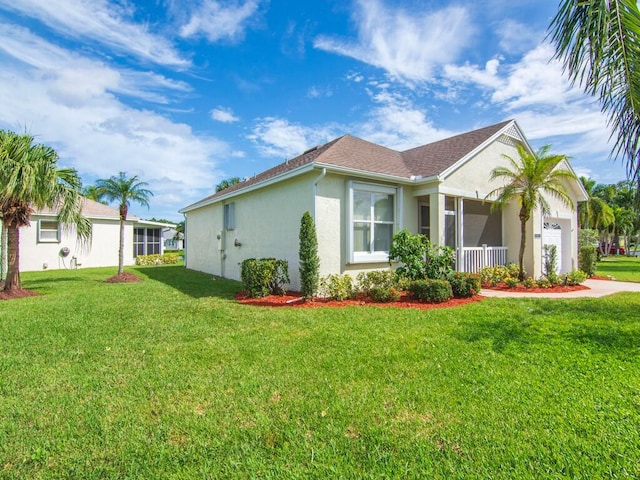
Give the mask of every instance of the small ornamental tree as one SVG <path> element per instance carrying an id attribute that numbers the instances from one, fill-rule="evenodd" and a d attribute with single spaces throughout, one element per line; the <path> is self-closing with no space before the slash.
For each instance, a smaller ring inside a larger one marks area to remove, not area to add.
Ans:
<path id="1" fill-rule="evenodd" d="M 314 220 L 309 212 L 305 212 L 302 216 L 299 237 L 300 242 L 299 251 L 299 256 L 300 264 L 299 269 L 301 281 L 301 292 L 303 297 L 307 299 L 313 298 L 317 292 L 319 287 L 319 269 L 320 263 L 318 255 L 318 244 Z"/>

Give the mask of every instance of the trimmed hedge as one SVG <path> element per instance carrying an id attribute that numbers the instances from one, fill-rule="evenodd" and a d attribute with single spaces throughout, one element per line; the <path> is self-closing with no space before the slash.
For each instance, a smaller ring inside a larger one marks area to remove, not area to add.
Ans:
<path id="1" fill-rule="evenodd" d="M 409 290 L 414 297 L 420 301 L 431 303 L 441 303 L 450 300 L 453 296 L 451 284 L 445 280 L 438 280 L 426 279 L 424 280 L 416 280 L 409 285 Z"/>
<path id="2" fill-rule="evenodd" d="M 177 264 L 180 256 L 176 253 L 166 253 L 164 254 L 140 255 L 136 257 L 136 265 L 146 266 L 153 265 L 162 265 Z"/>
<path id="3" fill-rule="evenodd" d="M 449 282 L 451 285 L 453 296 L 456 298 L 469 298 L 478 294 L 481 289 L 481 279 L 480 275 L 463 272 L 454 272 L 449 277 Z"/>
<path id="4" fill-rule="evenodd" d="M 257 298 L 263 297 L 272 294 L 276 295 L 285 293 L 284 286 L 289 283 L 288 264 L 287 260 L 281 260 L 273 258 L 256 259 L 252 258 L 243 261 L 241 265 L 241 279 L 245 292 L 252 297 Z"/>
<path id="5" fill-rule="evenodd" d="M 594 276 L 596 272 L 597 252 L 597 248 L 592 245 L 584 245 L 579 248 L 579 256 L 578 261 L 579 269 L 583 271 L 588 277 Z"/>

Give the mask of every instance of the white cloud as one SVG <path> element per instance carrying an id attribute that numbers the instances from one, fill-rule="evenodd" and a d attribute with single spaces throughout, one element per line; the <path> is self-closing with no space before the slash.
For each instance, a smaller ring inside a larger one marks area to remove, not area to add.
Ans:
<path id="1" fill-rule="evenodd" d="M 413 81 L 427 81 L 433 74 L 436 66 L 443 65 L 454 61 L 469 42 L 474 32 L 468 11 L 464 8 L 452 6 L 433 12 L 416 10 L 411 12 L 385 6 L 380 0 L 358 0 L 358 10 L 354 15 L 358 30 L 358 41 L 343 40 L 328 36 L 318 36 L 313 44 L 316 48 L 354 58 L 358 60 L 384 69 L 392 76 Z"/>
<path id="2" fill-rule="evenodd" d="M 258 120 L 252 132 L 248 137 L 256 146 L 262 155 L 271 157 L 292 158 L 299 155 L 312 146 L 323 144 L 339 135 L 335 126 L 328 125 L 317 127 L 292 124 L 288 120 L 274 117 L 267 117 Z"/>
<path id="3" fill-rule="evenodd" d="M 453 135 L 453 132 L 438 128 L 428 119 L 424 110 L 416 107 L 410 99 L 403 96 L 399 93 L 382 90 L 381 92 L 371 95 L 375 105 L 368 115 L 368 121 L 357 126 L 355 134 L 370 141 L 401 151 L 422 145 Z"/>
<path id="4" fill-rule="evenodd" d="M 328 87 L 323 88 L 321 87 L 313 86 L 308 89 L 307 93 L 307 97 L 313 99 L 323 98 L 327 98 L 332 97 L 333 93 L 332 89 Z"/>
<path id="5" fill-rule="evenodd" d="M 232 109 L 219 106 L 220 107 L 214 108 L 211 112 L 211 119 L 224 123 L 233 123 L 239 121 L 238 117 L 234 115 Z"/>
<path id="6" fill-rule="evenodd" d="M 78 40 L 93 40 L 114 49 L 157 64 L 182 67 L 190 66 L 190 61 L 182 56 L 166 38 L 149 32 L 145 25 L 137 24 L 132 21 L 133 13 L 132 9 L 126 9 L 106 0 L 61 0 L 57 1 L 45 0 L 0 0 L 0 7 L 17 12 L 25 16 L 36 19 L 65 36 Z"/>
<path id="7" fill-rule="evenodd" d="M 497 26 L 496 31 L 500 38 L 499 45 L 502 51 L 511 54 L 519 54 L 533 48 L 542 40 L 543 34 L 534 30 L 529 26 L 520 22 L 510 19 L 501 19 L 496 22 Z"/>
<path id="8" fill-rule="evenodd" d="M 209 41 L 213 43 L 222 40 L 237 41 L 243 38 L 248 22 L 251 18 L 258 10 L 259 4 L 259 0 L 248 0 L 241 4 L 237 5 L 236 4 L 228 5 L 216 0 L 203 0 L 197 9 L 191 13 L 189 21 L 180 28 L 180 36 L 187 37 L 202 35 Z"/>
<path id="9" fill-rule="evenodd" d="M 231 150 L 227 144 L 212 137 L 195 134 L 189 125 L 175 122 L 153 111 L 128 107 L 118 98 L 118 94 L 132 95 L 144 99 L 153 94 L 163 95 L 183 91 L 187 86 L 146 72 L 119 71 L 101 63 L 71 54 L 42 40 L 21 29 L 0 27 L 0 35 L 7 40 L 0 43 L 0 59 L 3 65 L 0 76 L 0 128 L 21 130 L 25 128 L 41 142 L 51 145 L 60 155 L 60 165 L 75 167 L 86 183 L 113 175 L 120 171 L 136 174 L 149 183 L 155 195 L 152 201 L 154 212 L 161 208 L 167 217 L 183 206 L 209 193 L 218 179 L 217 160 L 229 155 Z"/>

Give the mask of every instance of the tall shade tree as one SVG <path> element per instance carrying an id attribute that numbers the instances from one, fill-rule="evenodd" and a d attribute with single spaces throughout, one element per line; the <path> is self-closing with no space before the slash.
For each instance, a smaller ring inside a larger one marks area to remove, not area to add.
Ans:
<path id="1" fill-rule="evenodd" d="M 82 192 L 83 196 L 91 200 L 102 203 L 106 203 L 102 198 L 100 190 L 97 186 L 93 185 L 89 185 L 84 187 Z"/>
<path id="2" fill-rule="evenodd" d="M 125 223 L 127 219 L 128 210 L 132 201 L 144 206 L 149 207 L 149 199 L 154 195 L 151 191 L 145 188 L 148 184 L 140 180 L 137 175 L 129 178 L 125 172 L 119 172 L 118 176 L 113 176 L 108 179 L 100 179 L 96 181 L 96 186 L 99 192 L 100 198 L 104 198 L 111 202 L 116 202 L 119 206 L 120 230 L 120 238 L 118 268 L 118 274 L 122 274 L 124 269 L 124 239 Z"/>
<path id="3" fill-rule="evenodd" d="M 572 84 L 579 84 L 585 92 L 598 98 L 603 112 L 607 116 L 615 142 L 611 156 L 626 155 L 628 176 L 637 178 L 639 173 L 640 109 L 640 16 L 636 0 L 561 0 L 558 12 L 550 24 L 549 33 L 555 48 L 555 58 L 559 59 Z"/>
<path id="4" fill-rule="evenodd" d="M 519 279 L 524 281 L 524 255 L 526 247 L 526 225 L 535 210 L 541 208 L 543 214 L 547 215 L 550 210 L 545 194 L 556 198 L 569 207 L 573 207 L 573 201 L 566 191 L 565 180 L 575 180 L 574 174 L 569 170 L 562 168 L 557 168 L 560 162 L 566 159 L 565 155 L 549 155 L 550 145 L 543 146 L 537 152 L 532 153 L 522 145 L 517 144 L 518 158 L 515 159 L 507 155 L 503 154 L 509 165 L 497 167 L 491 171 L 490 181 L 502 180 L 504 184 L 490 192 L 485 199 L 495 199 L 491 207 L 493 211 L 504 209 L 512 201 L 517 200 L 520 208 L 519 217 L 521 224 L 521 239 L 519 253 Z"/>
<path id="5" fill-rule="evenodd" d="M 0 211 L 4 225 L 7 229 L 7 274 L 5 284 L 5 291 L 18 290 L 22 288 L 19 265 L 20 261 L 19 242 L 20 227 L 30 226 L 30 218 L 36 209 L 50 208 L 58 211 L 58 222 L 64 228 L 75 227 L 78 238 L 85 243 L 91 239 L 91 222 L 82 213 L 81 181 L 74 168 L 58 168 L 57 162 L 58 156 L 54 149 L 42 144 L 34 144 L 34 137 L 28 134 L 19 134 L 10 131 L 0 130 Z"/>

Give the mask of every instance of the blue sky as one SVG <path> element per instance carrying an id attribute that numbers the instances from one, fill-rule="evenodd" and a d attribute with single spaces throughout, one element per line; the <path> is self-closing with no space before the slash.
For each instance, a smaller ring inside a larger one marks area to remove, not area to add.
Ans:
<path id="1" fill-rule="evenodd" d="M 316 0 L 312 1 L 254 0 L 144 1 L 72 0 L 0 0 L 0 128 L 29 132 L 58 151 L 61 165 L 75 167 L 86 185 L 123 171 L 140 176 L 154 193 L 150 210 L 134 205 L 131 210 L 141 218 L 160 217 L 180 221 L 179 209 L 212 193 L 218 181 L 233 176 L 251 176 L 317 145 L 347 133 L 396 149 L 405 149 L 515 117 L 535 149 L 550 142 L 553 152 L 568 154 L 577 173 L 609 184 L 625 178 L 623 164 L 609 160 L 608 128 L 596 102 L 568 84 L 545 39 L 547 27 L 558 6 L 556 0 L 489 0 L 472 2 L 440 0 Z"/>

